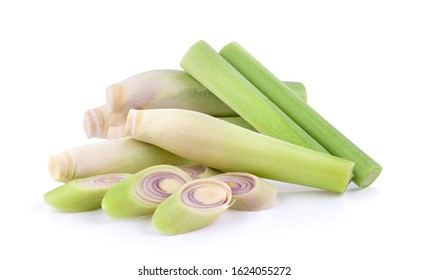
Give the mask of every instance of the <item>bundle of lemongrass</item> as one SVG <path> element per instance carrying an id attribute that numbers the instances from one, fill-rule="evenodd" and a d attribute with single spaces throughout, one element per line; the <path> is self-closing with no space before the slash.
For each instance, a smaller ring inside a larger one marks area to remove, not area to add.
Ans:
<path id="1" fill-rule="evenodd" d="M 362 189 L 369 186 L 380 174 L 383 168 L 336 129 L 307 104 L 305 87 L 300 82 L 283 82 L 278 79 L 237 43 L 228 44 L 218 53 L 202 40 L 192 46 L 181 61 L 183 70 L 160 70 L 145 72 L 107 87 L 107 103 L 84 113 L 84 128 L 86 136 L 109 139 L 68 150 L 49 158 L 49 170 L 52 178 L 65 184 L 45 194 L 45 202 L 63 211 L 86 211 L 102 208 L 107 215 L 114 218 L 136 217 L 152 215 L 152 224 L 164 233 L 177 234 L 196 230 L 209 224 L 228 208 L 251 211 L 269 208 L 276 202 L 277 190 L 267 179 L 287 182 L 342 193 L 346 190 L 351 180 Z"/>

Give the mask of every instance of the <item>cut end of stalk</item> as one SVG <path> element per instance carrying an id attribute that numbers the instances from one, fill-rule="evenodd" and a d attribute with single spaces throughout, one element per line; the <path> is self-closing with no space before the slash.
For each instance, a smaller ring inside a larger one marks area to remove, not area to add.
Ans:
<path id="1" fill-rule="evenodd" d="M 139 114 L 139 110 L 136 110 L 132 109 L 130 110 L 129 110 L 126 121 L 124 134 L 127 136 L 134 137 L 135 130 L 136 124 L 137 126 L 137 121 Z"/>
<path id="2" fill-rule="evenodd" d="M 102 204 L 102 208 L 107 215 L 113 218 L 140 217 L 150 215 L 154 212 L 157 207 L 161 203 L 183 185 L 191 180 L 190 176 L 176 166 L 168 165 L 156 165 L 142 170 L 112 187 L 107 193 L 103 199 Z"/>
<path id="3" fill-rule="evenodd" d="M 161 190 L 166 192 L 170 194 L 174 192 L 180 187 L 183 185 L 183 182 L 178 180 L 177 178 L 171 179 L 166 178 L 159 182 L 159 187 Z"/>
<path id="4" fill-rule="evenodd" d="M 131 174 L 125 173 L 114 173 L 112 174 L 106 174 L 88 177 L 88 178 L 81 179 L 77 179 L 78 181 L 78 187 L 82 188 L 83 189 L 88 189 L 92 190 L 97 189 L 108 189 L 119 182 L 130 176 L 131 176 Z"/>
<path id="5" fill-rule="evenodd" d="M 182 190 L 181 195 L 181 199 L 185 205 L 191 208 L 197 209 L 200 211 L 217 211 L 222 208 L 225 209 L 229 207 L 231 202 L 232 196 L 232 192 L 230 188 L 226 183 L 219 181 L 211 179 L 196 179 L 185 185 Z"/>
<path id="6" fill-rule="evenodd" d="M 101 207 L 102 200 L 107 191 L 114 185 L 130 176 L 130 174 L 118 173 L 116 174 L 108 174 L 73 180 L 65 184 L 46 193 L 44 197 L 45 202 L 56 209 L 69 212 L 81 212 L 94 210 Z"/>
<path id="7" fill-rule="evenodd" d="M 195 190 L 193 194 L 194 198 L 198 201 L 203 204 L 208 204 L 206 205 L 215 204 L 221 202 L 225 200 L 228 194 L 227 190 L 223 188 L 220 188 L 212 186 L 207 186 L 204 188 L 200 188 Z"/>
<path id="8" fill-rule="evenodd" d="M 100 137 L 100 127 L 103 126 L 103 119 L 98 116 L 93 110 L 87 110 L 84 114 L 84 120 L 83 118 L 84 125 L 84 129 L 85 133 L 88 138 L 96 137 Z"/>
<path id="9" fill-rule="evenodd" d="M 114 113 L 119 113 L 121 110 L 121 100 L 123 100 L 123 94 L 124 96 L 123 88 L 122 84 L 118 83 L 116 83 L 106 88 L 106 101 L 108 106 L 109 112 Z"/>
<path id="10" fill-rule="evenodd" d="M 73 161 L 67 153 L 60 153 L 62 154 L 53 155 L 49 157 L 48 164 L 48 168 L 50 175 L 54 181 L 62 182 L 66 182 L 70 181 L 73 177 L 74 169 L 75 167 Z"/>
<path id="11" fill-rule="evenodd" d="M 228 185 L 217 180 L 211 179 L 198 179 L 186 183 L 158 206 L 153 215 L 152 220 L 152 224 L 159 230 L 165 234 L 180 234 L 200 229 L 212 223 L 221 214 L 230 207 L 232 198 L 232 192 Z"/>
<path id="12" fill-rule="evenodd" d="M 363 189 L 371 185 L 377 178 L 380 174 L 382 170 L 382 167 L 378 167 L 370 172 L 365 178 L 359 186 L 362 190 Z"/>

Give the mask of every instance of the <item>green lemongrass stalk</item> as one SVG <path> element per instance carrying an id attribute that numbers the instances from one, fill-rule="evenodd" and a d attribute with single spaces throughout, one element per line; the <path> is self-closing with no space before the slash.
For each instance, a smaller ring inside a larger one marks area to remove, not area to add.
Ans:
<path id="1" fill-rule="evenodd" d="M 127 134 L 138 140 L 153 144 L 178 155 L 203 165 L 226 172 L 246 172 L 264 178 L 309 186 L 337 192 L 344 192 L 352 176 L 353 162 L 299 146 L 264 135 L 226 122 L 208 115 L 193 111 L 177 109 L 152 109 L 148 110 L 130 110 L 127 120 Z"/>
<path id="2" fill-rule="evenodd" d="M 197 179 L 208 178 L 216 175 L 220 173 L 219 171 L 202 165 L 188 165 L 186 166 L 179 166 L 179 168 L 186 172 L 192 179 Z"/>
<path id="3" fill-rule="evenodd" d="M 51 177 L 56 181 L 65 182 L 78 178 L 83 178 L 97 175 L 113 173 L 135 173 L 143 169 L 154 165 L 163 164 L 182 165 L 191 164 L 191 161 L 176 155 L 150 144 L 140 142 L 130 138 L 122 138 L 108 141 L 102 141 L 81 146 L 70 149 L 58 154 L 50 156 L 48 166 Z"/>
<path id="4" fill-rule="evenodd" d="M 218 117 L 237 116 L 237 113 L 230 108 L 192 77 L 182 70 L 154 70 L 141 73 L 112 85 L 107 88 L 107 102 L 110 112 L 115 113 L 126 113 L 131 109 L 179 108 L 198 111 Z M 303 84 L 298 82 L 285 82 L 289 87 L 293 88 L 298 96 L 306 101 L 306 90 Z"/>
<path id="5" fill-rule="evenodd" d="M 102 208 L 107 215 L 113 218 L 118 218 L 137 217 L 151 215 L 161 202 L 162 202 L 180 187 L 186 183 L 192 180 L 188 174 L 179 168 L 171 165 L 157 165 L 145 169 L 131 176 L 112 187 L 105 196 L 102 202 Z"/>
<path id="6" fill-rule="evenodd" d="M 108 138 L 108 131 L 110 127 L 114 127 L 116 126 L 123 125 L 126 121 L 127 112 L 119 113 L 110 113 L 107 105 L 103 105 L 91 110 L 86 111 L 84 114 L 84 119 L 83 119 L 85 135 L 89 138 L 95 137 L 98 138 Z"/>
<path id="7" fill-rule="evenodd" d="M 204 41 L 199 41 L 190 48 L 184 56 L 180 65 L 185 70 L 243 118 L 261 133 L 272 137 L 315 150 L 327 153 L 325 149 L 274 104 L 222 57 Z"/>
<path id="8" fill-rule="evenodd" d="M 102 200 L 107 191 L 114 185 L 130 176 L 132 174 L 107 174 L 73 180 L 65 184 L 46 193 L 44 197 L 45 202 L 53 207 L 63 211 L 76 212 L 91 211 L 100 208 Z"/>
<path id="9" fill-rule="evenodd" d="M 213 179 L 221 181 L 227 184 L 231 189 L 234 202 L 231 206 L 231 209 L 246 211 L 254 211 L 266 209 L 272 207 L 275 203 L 277 199 L 277 189 L 270 183 L 254 175 L 248 173 L 232 172 L 217 175 L 211 178 Z"/>
<path id="10" fill-rule="evenodd" d="M 306 131 L 319 143 L 324 147 L 333 155 L 346 159 L 351 160 L 355 162 L 354 175 L 353 180 L 360 188 L 364 188 L 370 185 L 378 176 L 381 173 L 382 167 L 340 132 L 332 125 L 307 104 L 295 96 L 289 87 L 285 85 L 235 41 L 223 48 L 220 52 L 222 56 L 284 112 L 289 116 L 301 127 Z"/>
<path id="11" fill-rule="evenodd" d="M 217 180 L 207 179 L 198 179 L 187 183 L 180 188 L 159 205 L 155 211 L 152 218 L 152 223 L 157 229 L 163 233 L 172 235 L 186 233 L 200 229 L 210 224 L 231 205 L 232 194 L 231 189 L 224 183 Z"/>

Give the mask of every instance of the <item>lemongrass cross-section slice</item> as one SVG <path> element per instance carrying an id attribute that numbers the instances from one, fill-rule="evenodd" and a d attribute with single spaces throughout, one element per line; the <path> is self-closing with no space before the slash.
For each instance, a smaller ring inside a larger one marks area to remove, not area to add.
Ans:
<path id="1" fill-rule="evenodd" d="M 277 189 L 269 182 L 252 174 L 239 172 L 230 172 L 217 175 L 211 178 L 224 182 L 231 188 L 234 201 L 230 209 L 249 211 L 253 211 L 267 209 L 274 205 L 276 201 Z"/>
<path id="2" fill-rule="evenodd" d="M 188 173 L 191 178 L 193 179 L 197 179 L 208 178 L 216 175 L 220 173 L 219 171 L 208 167 L 203 165 L 188 165 L 186 166 L 180 166 L 179 168 Z"/>
<path id="3" fill-rule="evenodd" d="M 232 200 L 232 192 L 229 186 L 221 181 L 206 178 L 204 179 L 197 179 L 187 183 L 180 188 L 163 202 L 159 205 L 152 217 L 152 223 L 157 229 L 163 233 L 173 235 L 194 231 L 202 228 L 214 222 L 225 210 L 229 208 Z"/>
<path id="4" fill-rule="evenodd" d="M 116 174 L 107 174 L 78 179 L 73 180 L 65 184 L 46 193 L 44 197 L 45 202 L 53 207 L 63 211 L 76 212 L 80 212 L 94 210 L 100 208 L 102 200 L 107 191 L 114 185 L 130 176 L 132 174 L 118 173 Z"/>
<path id="5" fill-rule="evenodd" d="M 152 214 L 158 205 L 185 183 L 191 181 L 191 177 L 179 168 L 171 165 L 157 165 L 145 169 L 124 180 L 108 191 L 102 202 L 102 207 L 106 214 L 114 218 L 120 218 L 146 216 Z"/>

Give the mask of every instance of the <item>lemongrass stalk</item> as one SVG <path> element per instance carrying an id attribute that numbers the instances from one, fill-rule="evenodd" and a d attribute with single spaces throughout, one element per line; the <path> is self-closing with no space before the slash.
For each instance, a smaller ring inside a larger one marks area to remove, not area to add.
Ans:
<path id="1" fill-rule="evenodd" d="M 243 118 L 261 133 L 272 137 L 315 150 L 327 153 L 325 149 L 274 104 L 222 57 L 204 41 L 199 41 L 192 46 L 183 57 L 180 65 L 185 70 Z"/>
<path id="2" fill-rule="evenodd" d="M 63 185 L 48 192 L 43 196 L 46 203 L 53 207 L 63 211 L 76 212 L 91 211 L 100 208 L 102 200 L 107 191 L 114 185 L 130 176 L 132 174 L 107 174 L 73 180 Z"/>
<path id="3" fill-rule="evenodd" d="M 126 137 L 126 126 L 125 122 L 122 124 L 117 126 L 113 126 L 108 128 L 107 139 L 114 139 Z M 240 117 L 220 117 L 219 119 L 242 127 L 248 129 L 255 131 L 256 131 L 255 128 L 250 125 L 250 124 Z"/>
<path id="4" fill-rule="evenodd" d="M 220 173 L 219 171 L 202 165 L 188 165 L 186 166 L 179 166 L 179 168 L 186 172 L 192 179 L 197 179 L 208 178 L 216 175 Z"/>
<path id="5" fill-rule="evenodd" d="M 99 138 L 116 139 L 125 136 L 123 126 L 126 120 L 126 116 L 130 108 L 134 109 L 153 108 L 178 108 L 194 110 L 220 117 L 225 116 L 239 116 L 186 72 L 179 70 L 156 70 L 142 73 L 121 82 L 122 86 L 115 85 L 110 87 L 108 96 L 109 104 L 103 105 L 91 110 L 86 111 L 84 115 L 84 129 L 88 138 L 96 137 Z M 301 98 L 306 101 L 307 98 L 306 89 L 302 83 L 287 81 L 285 82 Z M 118 107 L 113 114 L 110 111 L 110 107 L 114 107 L 114 103 Z M 251 127 L 249 124 L 242 121 L 236 121 L 242 124 Z M 122 91 L 118 92 L 118 88 L 122 88 Z M 116 104 L 122 104 L 120 107 Z"/>
<path id="6" fill-rule="evenodd" d="M 216 180 L 208 179 L 198 179 L 187 183 L 180 188 L 159 205 L 155 211 L 152 218 L 152 223 L 157 229 L 163 233 L 173 235 L 185 233 L 197 230 L 207 226 L 216 220 L 220 214 L 227 210 L 231 203 L 232 195 L 231 189 L 224 183 Z"/>
<path id="7" fill-rule="evenodd" d="M 107 215 L 113 218 L 118 218 L 137 217 L 151 215 L 161 202 L 162 202 L 180 187 L 186 183 L 192 180 L 188 174 L 179 168 L 171 165 L 157 165 L 145 169 L 131 176 L 112 187 L 105 196 L 102 202 L 102 208 Z"/>
<path id="8" fill-rule="evenodd" d="M 233 42 L 224 47 L 220 52 L 222 56 L 284 112 L 288 115 L 301 127 L 306 131 L 332 154 L 355 162 L 354 175 L 353 180 L 360 188 L 364 188 L 370 185 L 378 176 L 381 172 L 382 168 L 379 164 L 352 142 L 319 114 L 311 107 L 293 94 L 292 90 L 278 79 L 272 73 L 236 42 Z"/>
<path id="9" fill-rule="evenodd" d="M 94 109 L 86 111 L 84 114 L 84 119 L 83 119 L 85 135 L 89 138 L 95 137 L 98 138 L 107 138 L 109 128 L 113 126 L 118 126 L 124 124 L 126 120 L 127 112 L 115 113 L 110 113 L 107 105 L 103 105 Z"/>
<path id="10" fill-rule="evenodd" d="M 234 201 L 230 208 L 235 210 L 248 211 L 256 211 L 266 209 L 272 207 L 275 203 L 277 199 L 277 189 L 270 183 L 252 174 L 239 172 L 230 172 L 217 175 L 211 178 L 213 179 L 221 181 L 227 184 L 231 188 Z"/>
<path id="11" fill-rule="evenodd" d="M 218 117 L 233 116 L 238 116 L 235 112 L 192 77 L 182 70 L 154 70 L 141 73 L 112 85 L 107 88 L 107 102 L 110 112 L 115 113 L 126 113 L 131 109 L 177 108 L 199 111 L 208 114 Z M 285 82 L 296 91 L 297 95 L 306 101 L 306 90 L 303 84 L 298 82 Z"/>
<path id="12" fill-rule="evenodd" d="M 154 70 L 139 74 L 112 85 L 107 88 L 107 103 L 111 113 L 126 112 L 131 109 L 168 107 L 188 109 L 192 110 L 196 109 L 208 114 L 212 114 L 216 116 L 236 116 L 236 113 L 231 109 L 223 104 L 217 97 L 213 95 L 203 86 L 182 70 Z"/>
<path id="13" fill-rule="evenodd" d="M 127 120 L 127 131 L 129 135 L 137 140 L 153 144 L 178 155 L 203 165 L 226 172 L 246 172 L 264 178 L 309 186 L 337 192 L 344 192 L 352 176 L 353 162 L 282 141 L 223 121 L 208 115 L 193 111 L 177 109 L 152 109 L 148 110 L 130 110 Z"/>
<path id="14" fill-rule="evenodd" d="M 137 141 L 131 138 L 123 138 L 113 140 L 97 142 L 73 148 L 49 157 L 48 166 L 51 177 L 56 181 L 65 182 L 78 178 L 83 178 L 97 175 L 113 173 L 135 173 L 145 168 L 155 165 L 161 164 L 184 165 L 192 163 L 190 161 L 153 145 Z"/>

